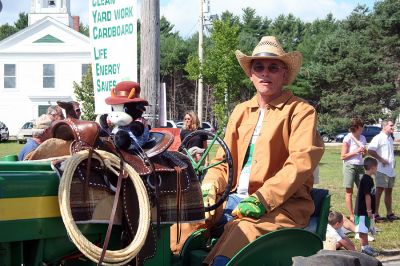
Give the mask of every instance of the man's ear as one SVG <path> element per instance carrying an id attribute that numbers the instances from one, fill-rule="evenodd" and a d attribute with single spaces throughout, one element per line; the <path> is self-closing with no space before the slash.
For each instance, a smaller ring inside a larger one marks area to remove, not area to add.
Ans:
<path id="1" fill-rule="evenodd" d="M 289 77 L 288 73 L 289 73 L 287 69 L 286 68 L 283 74 L 284 85 L 287 85 L 289 81 L 288 78 Z"/>

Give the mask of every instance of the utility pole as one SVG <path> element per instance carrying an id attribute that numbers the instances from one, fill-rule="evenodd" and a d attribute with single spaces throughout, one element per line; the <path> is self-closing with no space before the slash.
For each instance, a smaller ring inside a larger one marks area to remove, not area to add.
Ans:
<path id="1" fill-rule="evenodd" d="M 149 123 L 152 127 L 159 127 L 159 110 L 160 88 L 160 7 L 159 0 L 142 0 L 141 7 L 141 43 L 140 66 L 140 83 L 142 91 L 142 95 L 141 96 L 149 102 L 149 106 L 147 108 L 145 117 L 148 119 Z"/>
<path id="2" fill-rule="evenodd" d="M 200 74 L 198 82 L 198 96 L 197 94 L 198 102 L 198 116 L 200 123 L 202 122 L 203 118 L 203 79 L 202 75 L 204 58 L 203 57 L 203 30 L 204 24 L 203 5 L 203 1 L 205 0 L 200 0 L 200 13 L 199 34 L 199 42 L 198 49 L 200 68 Z"/>

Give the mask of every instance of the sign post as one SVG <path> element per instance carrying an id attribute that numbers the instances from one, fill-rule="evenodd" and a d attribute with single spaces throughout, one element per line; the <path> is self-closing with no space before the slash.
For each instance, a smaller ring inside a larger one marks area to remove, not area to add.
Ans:
<path id="1" fill-rule="evenodd" d="M 89 25 L 91 46 L 93 82 L 95 99 L 95 113 L 97 114 L 110 112 L 110 108 L 105 102 L 105 98 L 109 96 L 111 89 L 115 87 L 118 82 L 125 80 L 137 81 L 137 9 L 136 0 L 89 0 Z"/>

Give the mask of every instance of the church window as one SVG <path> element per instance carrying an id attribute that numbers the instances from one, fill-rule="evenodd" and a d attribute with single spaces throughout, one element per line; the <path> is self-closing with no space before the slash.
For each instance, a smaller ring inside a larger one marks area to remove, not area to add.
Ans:
<path id="1" fill-rule="evenodd" d="M 4 64 L 4 88 L 16 88 L 16 65 L 14 64 Z"/>
<path id="2" fill-rule="evenodd" d="M 82 76 L 82 77 L 87 74 L 88 69 L 89 65 L 90 64 L 82 64 L 82 74 L 81 72 Z"/>
<path id="3" fill-rule="evenodd" d="M 55 65 L 53 64 L 43 64 L 43 88 L 55 88 Z"/>

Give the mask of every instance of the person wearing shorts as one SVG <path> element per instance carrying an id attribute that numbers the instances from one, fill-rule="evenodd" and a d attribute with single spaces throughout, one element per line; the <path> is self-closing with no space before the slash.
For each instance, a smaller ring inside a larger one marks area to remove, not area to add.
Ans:
<path id="1" fill-rule="evenodd" d="M 341 158 L 343 161 L 343 184 L 345 188 L 345 200 L 346 208 L 348 209 L 350 217 L 349 219 L 354 223 L 354 214 L 352 201 L 353 189 L 354 183 L 358 187 L 360 180 L 360 176 L 364 175 L 363 161 L 363 157 L 366 151 L 365 147 L 366 143 L 366 138 L 361 134 L 363 130 L 364 125 L 363 121 L 359 118 L 352 118 L 349 129 L 350 132 L 344 137 L 341 152 Z"/>
<path id="2" fill-rule="evenodd" d="M 357 233 L 359 234 L 361 246 L 361 252 L 374 257 L 378 255 L 378 254 L 374 249 L 369 246 L 368 239 L 368 233 L 371 227 L 371 222 L 375 209 L 375 195 L 374 182 L 372 176 L 376 174 L 377 168 L 378 163 L 376 159 L 371 157 L 367 157 L 364 161 L 364 165 L 365 173 L 360 181 L 359 188 L 357 193 L 355 209 L 355 228 Z"/>
<path id="3" fill-rule="evenodd" d="M 394 124 L 392 120 L 383 120 L 381 124 L 382 130 L 379 134 L 374 137 L 368 147 L 368 153 L 372 156 L 377 159 L 378 163 L 376 178 L 376 205 L 375 222 L 381 222 L 386 219 L 379 215 L 380 200 L 383 192 L 385 193 L 384 200 L 387 212 L 386 218 L 390 221 L 397 220 L 400 218 L 395 215 L 392 209 L 392 192 L 395 181 L 395 163 L 393 141 L 392 134 L 394 130 Z"/>

